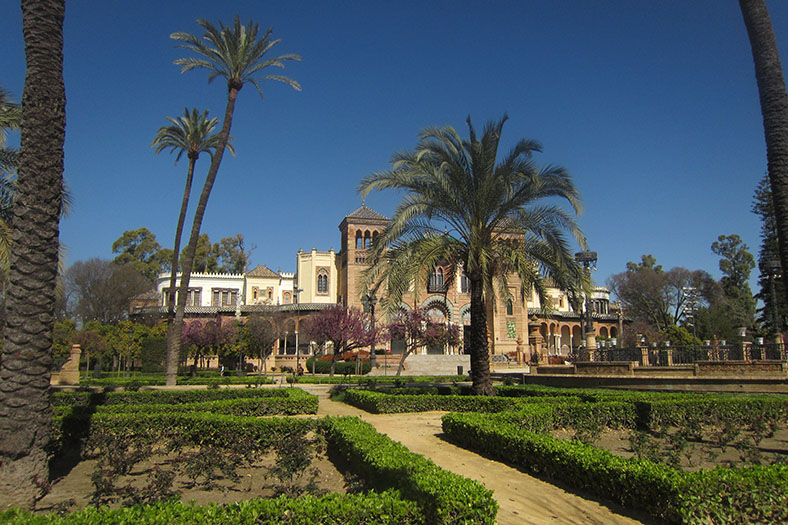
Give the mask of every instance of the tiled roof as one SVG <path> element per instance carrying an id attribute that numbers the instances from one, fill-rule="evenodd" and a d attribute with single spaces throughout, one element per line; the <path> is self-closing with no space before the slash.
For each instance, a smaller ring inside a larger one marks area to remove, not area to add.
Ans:
<path id="1" fill-rule="evenodd" d="M 273 278 L 279 277 L 279 274 L 273 271 L 264 265 L 262 266 L 258 265 L 255 269 L 247 273 L 247 277 L 275 277 Z"/>
<path id="2" fill-rule="evenodd" d="M 362 206 L 346 216 L 348 218 L 362 219 L 367 220 L 371 219 L 388 221 L 389 218 L 369 208 L 365 205 Z"/>

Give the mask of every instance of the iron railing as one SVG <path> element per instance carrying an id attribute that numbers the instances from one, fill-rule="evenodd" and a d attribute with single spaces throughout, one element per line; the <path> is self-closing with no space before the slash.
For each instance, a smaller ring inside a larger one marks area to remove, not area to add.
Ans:
<path id="1" fill-rule="evenodd" d="M 746 344 L 701 346 L 673 346 L 629 348 L 601 348 L 585 352 L 581 348 L 577 353 L 577 361 L 583 361 L 588 360 L 602 362 L 622 361 L 627 362 L 636 362 L 641 366 L 663 366 L 692 364 L 697 362 L 756 361 L 788 361 L 788 355 L 784 344 Z"/>

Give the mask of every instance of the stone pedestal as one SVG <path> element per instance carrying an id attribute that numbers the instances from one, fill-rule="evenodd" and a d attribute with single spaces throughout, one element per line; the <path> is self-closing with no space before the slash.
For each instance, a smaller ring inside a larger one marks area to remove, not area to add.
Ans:
<path id="1" fill-rule="evenodd" d="M 70 355 L 68 359 L 61 368 L 59 376 L 59 384 L 64 385 L 74 385 L 79 384 L 80 376 L 79 364 L 81 352 L 80 344 L 73 344 L 71 350 Z"/>

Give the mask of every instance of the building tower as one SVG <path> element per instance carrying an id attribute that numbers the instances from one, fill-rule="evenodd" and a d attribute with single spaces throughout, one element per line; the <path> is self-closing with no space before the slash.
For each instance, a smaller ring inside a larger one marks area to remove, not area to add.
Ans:
<path id="1" fill-rule="evenodd" d="M 368 266 L 366 259 L 373 241 L 383 232 L 389 222 L 389 218 L 363 205 L 343 219 L 339 226 L 341 234 L 341 251 L 337 259 L 338 281 L 338 303 L 361 308 L 360 294 L 361 290 L 360 284 L 361 274 Z"/>

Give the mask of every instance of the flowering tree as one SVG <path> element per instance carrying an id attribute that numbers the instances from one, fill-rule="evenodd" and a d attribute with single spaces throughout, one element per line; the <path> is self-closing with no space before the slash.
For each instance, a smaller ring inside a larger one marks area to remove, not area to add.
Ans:
<path id="1" fill-rule="evenodd" d="M 240 329 L 240 342 L 241 350 L 259 357 L 264 373 L 267 373 L 266 359 L 273 353 L 274 345 L 280 336 L 280 327 L 279 319 L 273 316 L 252 315 L 247 319 L 245 324 Z"/>
<path id="2" fill-rule="evenodd" d="M 229 323 L 223 323 L 220 317 L 215 320 L 211 320 L 204 323 L 198 320 L 191 321 L 184 326 L 181 338 L 183 344 L 191 345 L 195 348 L 194 363 L 195 369 L 200 357 L 207 354 L 217 354 L 228 346 L 234 344 L 236 340 L 237 332 L 234 326 Z"/>
<path id="3" fill-rule="evenodd" d="M 319 312 L 307 320 L 304 324 L 304 330 L 312 340 L 322 347 L 331 342 L 333 354 L 330 375 L 333 376 L 338 355 L 342 353 L 370 346 L 374 343 L 383 342 L 385 330 L 380 328 L 373 329 L 368 315 L 354 307 L 348 308 L 342 305 L 337 305 Z"/>
<path id="4" fill-rule="evenodd" d="M 458 346 L 461 342 L 460 332 L 457 325 L 438 323 L 432 320 L 426 309 L 419 308 L 407 311 L 403 311 L 386 327 L 391 339 L 404 339 L 406 343 L 406 348 L 401 358 L 396 376 L 400 375 L 403 369 L 406 358 L 416 349 L 425 346 L 441 345 Z"/>

